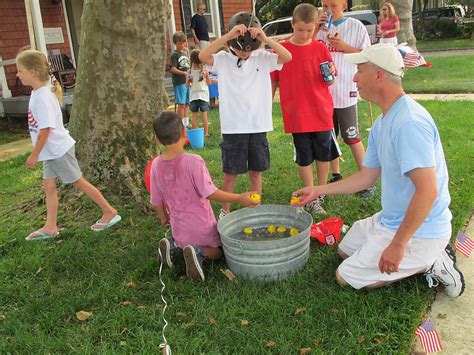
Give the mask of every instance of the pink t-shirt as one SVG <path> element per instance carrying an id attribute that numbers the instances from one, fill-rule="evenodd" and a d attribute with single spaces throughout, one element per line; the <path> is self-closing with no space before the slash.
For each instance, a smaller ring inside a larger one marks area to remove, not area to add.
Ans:
<path id="1" fill-rule="evenodd" d="M 210 176 L 204 161 L 199 155 L 183 153 L 168 161 L 158 157 L 153 161 L 151 172 L 151 204 L 156 207 L 166 204 L 170 218 L 170 223 L 174 240 L 177 246 L 181 248 L 187 245 L 219 247 L 221 243 L 217 228 L 217 222 L 211 207 L 210 201 L 206 198 L 217 190 Z"/>
<path id="2" fill-rule="evenodd" d="M 398 22 L 399 22 L 399 18 L 396 16 L 394 16 L 390 18 L 384 18 L 380 23 L 379 27 L 381 31 L 385 31 L 392 30 L 395 28 L 395 23 Z M 396 33 L 394 32 L 392 32 L 382 37 L 385 38 L 391 38 L 396 37 Z"/>

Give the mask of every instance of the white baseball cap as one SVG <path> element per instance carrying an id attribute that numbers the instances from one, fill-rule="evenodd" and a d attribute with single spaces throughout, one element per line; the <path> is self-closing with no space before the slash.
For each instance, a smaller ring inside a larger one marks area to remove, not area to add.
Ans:
<path id="1" fill-rule="evenodd" d="M 357 53 L 345 54 L 344 57 L 347 62 L 354 64 L 372 63 L 390 73 L 400 77 L 404 76 L 405 67 L 402 56 L 397 48 L 391 44 L 383 43 L 379 43 L 364 49 L 360 52 Z"/>

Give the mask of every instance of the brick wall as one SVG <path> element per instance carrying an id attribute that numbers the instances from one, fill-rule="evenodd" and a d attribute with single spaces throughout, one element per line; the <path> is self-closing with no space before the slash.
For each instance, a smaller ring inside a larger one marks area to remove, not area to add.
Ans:
<path id="1" fill-rule="evenodd" d="M 30 45 L 25 6 L 24 1 L 18 0 L 0 0 L 0 11 L 1 15 L 0 28 L 0 53 L 3 60 L 14 59 L 20 49 L 24 46 Z M 47 45 L 47 50 L 58 49 L 64 54 L 71 56 L 64 14 L 62 7 L 62 3 L 57 4 L 53 4 L 51 0 L 40 0 L 40 3 L 44 28 L 54 27 L 58 27 L 62 28 L 64 43 Z M 8 85 L 11 91 L 13 96 L 20 94 L 16 87 L 16 65 L 4 66 Z"/>

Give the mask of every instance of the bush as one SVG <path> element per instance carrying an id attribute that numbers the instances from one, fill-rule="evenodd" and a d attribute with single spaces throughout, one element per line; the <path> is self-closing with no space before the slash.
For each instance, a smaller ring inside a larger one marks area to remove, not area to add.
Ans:
<path id="1" fill-rule="evenodd" d="M 462 33 L 461 29 L 456 24 L 452 22 L 439 20 L 436 20 L 431 23 L 431 27 L 430 31 L 434 38 L 451 38 L 460 37 Z"/>

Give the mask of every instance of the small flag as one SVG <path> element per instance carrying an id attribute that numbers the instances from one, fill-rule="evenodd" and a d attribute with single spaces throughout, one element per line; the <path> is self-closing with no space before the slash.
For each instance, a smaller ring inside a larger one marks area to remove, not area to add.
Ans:
<path id="1" fill-rule="evenodd" d="M 423 348 L 427 353 L 439 352 L 442 351 L 442 347 L 439 336 L 432 323 L 429 319 L 420 325 L 417 329 L 415 333 L 418 337 Z"/>
<path id="2" fill-rule="evenodd" d="M 459 232 L 456 239 L 455 245 L 455 249 L 461 253 L 463 255 L 469 258 L 474 247 L 474 242 L 462 232 Z"/>

